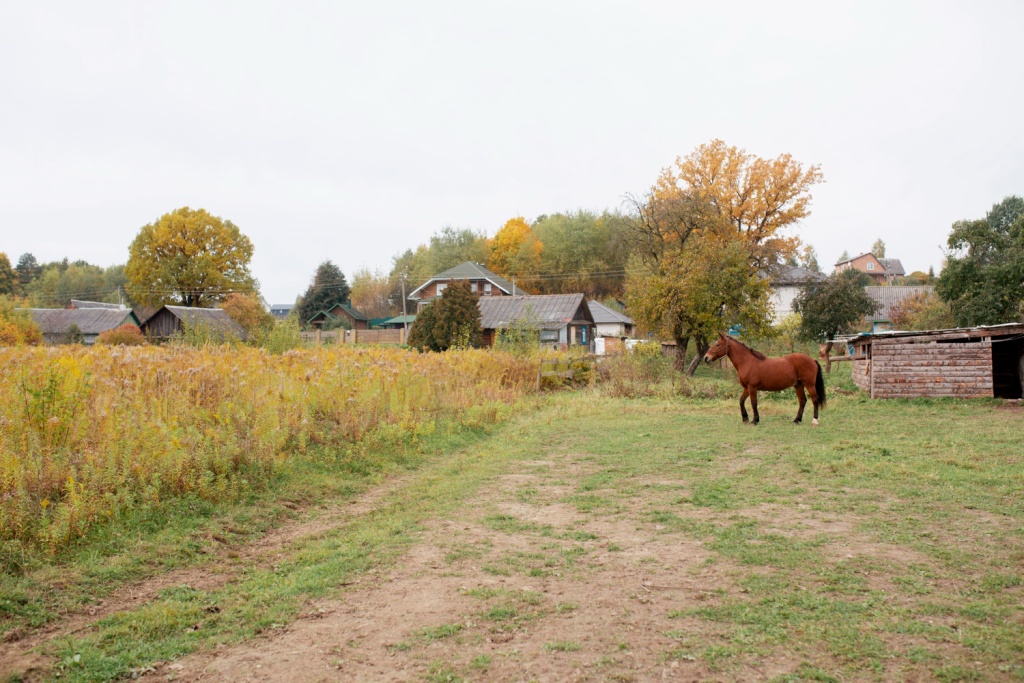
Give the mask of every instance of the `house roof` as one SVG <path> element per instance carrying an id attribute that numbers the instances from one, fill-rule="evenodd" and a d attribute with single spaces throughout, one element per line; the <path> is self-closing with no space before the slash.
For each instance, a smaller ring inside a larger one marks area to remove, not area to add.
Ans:
<path id="1" fill-rule="evenodd" d="M 930 286 L 868 286 L 864 288 L 866 294 L 879 304 L 879 308 L 870 318 L 875 321 L 885 321 L 890 320 L 891 310 L 894 306 L 920 294 L 928 294 L 935 290 Z"/>
<path id="2" fill-rule="evenodd" d="M 124 310 L 124 307 L 118 304 L 78 300 L 73 299 L 69 302 L 72 309 L 97 309 Z"/>
<path id="3" fill-rule="evenodd" d="M 384 325 L 400 325 L 406 322 L 410 325 L 415 321 L 417 315 L 410 315 L 404 316 L 399 315 L 382 321 L 377 324 Z"/>
<path id="4" fill-rule="evenodd" d="M 826 279 L 826 275 L 799 267 L 787 267 L 782 269 L 771 278 L 771 284 L 775 286 L 783 286 L 802 285 L 811 282 L 820 281 Z"/>
<path id="5" fill-rule="evenodd" d="M 340 309 L 347 313 L 351 317 L 356 320 L 365 321 L 369 321 L 368 317 L 354 308 L 349 304 L 339 303 L 330 307 L 329 311 L 333 313 L 336 309 Z"/>
<path id="6" fill-rule="evenodd" d="M 558 329 L 577 319 L 575 315 L 581 308 L 592 322 L 592 316 L 584 303 L 584 294 L 561 294 L 557 295 L 534 295 L 499 297 L 481 297 L 478 302 L 481 315 L 481 329 L 496 329 L 505 328 L 518 322 L 525 322 L 540 329 Z"/>
<path id="7" fill-rule="evenodd" d="M 200 308 L 166 305 L 162 308 L 165 309 L 185 324 L 195 325 L 200 324 L 208 326 L 216 331 L 230 333 L 244 339 L 246 335 L 245 329 L 229 317 L 226 312 L 221 309 Z M 149 318 L 155 317 L 156 313 Z"/>
<path id="8" fill-rule="evenodd" d="M 837 262 L 834 266 L 839 266 L 848 263 L 850 263 L 865 256 L 871 256 L 877 259 L 872 253 L 867 252 L 842 261 Z"/>
<path id="9" fill-rule="evenodd" d="M 904 276 L 905 272 L 904 268 L 900 260 L 895 258 L 878 258 L 879 262 L 883 265 L 890 275 L 897 276 Z"/>
<path id="10" fill-rule="evenodd" d="M 285 310 L 289 311 L 294 308 L 295 304 L 293 302 L 288 304 L 271 304 L 270 307 L 271 310 Z"/>
<path id="11" fill-rule="evenodd" d="M 594 319 L 594 323 L 621 323 L 629 325 L 633 325 L 633 320 L 628 316 L 613 309 L 595 300 L 590 300 L 587 304 Z"/>
<path id="12" fill-rule="evenodd" d="M 515 286 L 507 280 L 491 271 L 478 263 L 467 261 L 432 277 L 414 290 L 407 296 L 411 299 L 419 299 L 418 293 L 432 282 L 458 280 L 484 279 L 496 286 L 507 294 L 514 295 L 526 295 L 526 292 Z"/>
<path id="13" fill-rule="evenodd" d="M 905 276 L 905 271 L 900 259 L 894 258 L 886 258 L 876 257 L 873 253 L 867 252 L 843 261 L 837 262 L 834 266 L 840 266 L 849 263 L 866 256 L 871 256 L 877 260 L 883 267 L 889 275 L 896 276 Z"/>
<path id="14" fill-rule="evenodd" d="M 71 325 L 76 325 L 84 335 L 94 335 L 117 327 L 128 322 L 134 322 L 133 312 L 129 309 L 83 308 L 79 309 L 29 309 L 29 313 L 43 334 L 66 334 Z"/>

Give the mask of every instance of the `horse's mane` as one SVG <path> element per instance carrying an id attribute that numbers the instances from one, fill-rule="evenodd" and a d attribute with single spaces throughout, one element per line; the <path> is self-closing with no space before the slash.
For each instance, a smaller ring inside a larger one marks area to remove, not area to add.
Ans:
<path id="1" fill-rule="evenodd" d="M 763 360 L 767 360 L 767 357 L 762 353 L 754 349 L 745 343 L 735 338 L 730 337 L 730 341 L 738 344 L 749 351 L 756 359 Z"/>

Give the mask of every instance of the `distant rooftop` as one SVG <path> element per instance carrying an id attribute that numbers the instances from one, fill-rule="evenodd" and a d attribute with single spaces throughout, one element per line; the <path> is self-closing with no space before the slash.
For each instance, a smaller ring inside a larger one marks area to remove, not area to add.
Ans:
<path id="1" fill-rule="evenodd" d="M 469 280 L 475 280 L 484 279 L 489 281 L 507 294 L 514 295 L 526 295 L 527 293 L 520 289 L 504 278 L 494 273 L 482 265 L 468 261 L 433 276 L 414 290 L 408 295 L 410 299 L 418 299 L 418 293 L 429 284 L 436 281 Z"/>

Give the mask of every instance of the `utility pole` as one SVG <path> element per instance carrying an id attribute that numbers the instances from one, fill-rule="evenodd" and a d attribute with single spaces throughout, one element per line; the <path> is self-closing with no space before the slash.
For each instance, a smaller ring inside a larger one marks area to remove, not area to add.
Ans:
<path id="1" fill-rule="evenodd" d="M 408 344 L 408 318 L 406 310 L 407 306 L 405 288 L 405 278 L 403 274 L 401 283 L 402 299 L 403 324 L 404 330 L 404 343 Z"/>

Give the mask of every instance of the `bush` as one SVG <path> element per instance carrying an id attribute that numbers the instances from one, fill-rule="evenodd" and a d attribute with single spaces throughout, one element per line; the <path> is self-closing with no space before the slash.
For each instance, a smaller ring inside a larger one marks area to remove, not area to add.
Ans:
<path id="1" fill-rule="evenodd" d="M 266 336 L 259 340 L 258 345 L 275 355 L 291 350 L 301 348 L 302 342 L 298 320 L 294 315 L 275 323 Z"/>
<path id="2" fill-rule="evenodd" d="M 96 340 L 96 344 L 100 345 L 123 346 L 134 346 L 146 344 L 146 340 L 139 327 L 133 324 L 127 323 L 114 329 L 103 332 L 99 334 Z"/>
<path id="3" fill-rule="evenodd" d="M 953 314 L 949 304 L 944 301 L 935 293 L 920 293 L 894 306 L 890 314 L 893 329 L 906 330 L 923 330 L 952 328 L 954 324 Z"/>
<path id="4" fill-rule="evenodd" d="M 17 309 L 13 300 L 7 297 L 0 296 L 0 346 L 18 346 L 23 344 L 34 345 L 42 343 L 43 339 L 41 331 L 31 318 L 28 313 Z"/>
<path id="5" fill-rule="evenodd" d="M 632 398 L 655 395 L 657 384 L 667 377 L 670 370 L 670 360 L 664 356 L 659 343 L 640 343 L 627 353 L 603 359 L 598 366 L 599 379 L 609 394 L 616 397 Z"/>

